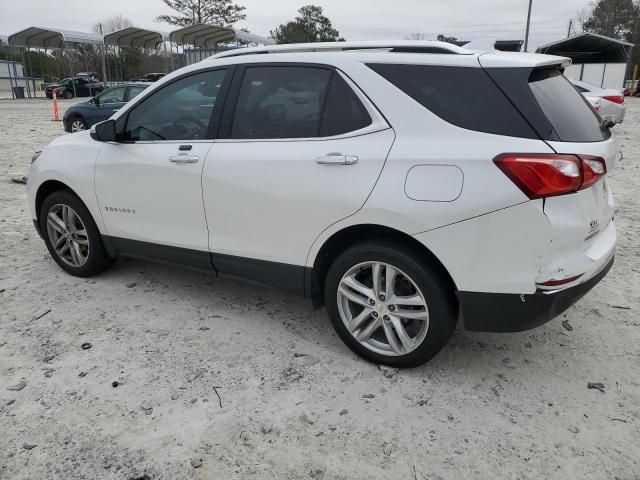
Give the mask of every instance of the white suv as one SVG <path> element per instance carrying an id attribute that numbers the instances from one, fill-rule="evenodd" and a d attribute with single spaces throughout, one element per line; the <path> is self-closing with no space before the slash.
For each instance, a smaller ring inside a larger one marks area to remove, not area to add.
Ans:
<path id="1" fill-rule="evenodd" d="M 444 347 L 459 318 L 467 330 L 509 332 L 536 327 L 564 311 L 603 278 L 612 265 L 616 240 L 613 199 L 605 177 L 621 155 L 615 138 L 562 73 L 568 59 L 534 54 L 470 51 L 440 42 L 373 42 L 280 46 L 232 50 L 167 75 L 93 130 L 57 138 L 34 159 L 27 183 L 31 215 L 54 260 L 71 275 L 90 276 L 107 269 L 118 256 L 156 260 L 249 279 L 310 297 L 316 307 L 324 305 L 338 334 L 353 351 L 372 361 L 400 367 L 422 364 Z"/>

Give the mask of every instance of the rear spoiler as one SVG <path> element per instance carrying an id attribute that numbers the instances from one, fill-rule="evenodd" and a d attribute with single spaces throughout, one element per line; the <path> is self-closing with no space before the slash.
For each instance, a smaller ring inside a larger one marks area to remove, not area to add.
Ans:
<path id="1" fill-rule="evenodd" d="M 519 67 L 532 68 L 549 67 L 556 66 L 562 69 L 566 69 L 572 62 L 570 58 L 557 56 L 531 53 L 491 51 L 478 55 L 478 61 L 483 68 L 515 68 Z"/>

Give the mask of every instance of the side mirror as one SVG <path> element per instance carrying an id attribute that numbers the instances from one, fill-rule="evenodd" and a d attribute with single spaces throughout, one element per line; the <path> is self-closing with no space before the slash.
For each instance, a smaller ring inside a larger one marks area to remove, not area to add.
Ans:
<path id="1" fill-rule="evenodd" d="M 117 137 L 116 129 L 116 125 L 115 121 L 110 119 L 99 123 L 91 127 L 90 132 L 91 138 L 97 141 L 104 142 L 112 142 L 116 141 Z"/>
<path id="2" fill-rule="evenodd" d="M 99 103 L 99 101 L 97 97 L 94 97 L 90 99 L 89 102 L 90 103 L 98 105 Z"/>

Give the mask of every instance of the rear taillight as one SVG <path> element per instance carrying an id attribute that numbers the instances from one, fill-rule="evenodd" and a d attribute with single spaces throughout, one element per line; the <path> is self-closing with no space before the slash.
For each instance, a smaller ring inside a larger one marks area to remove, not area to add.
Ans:
<path id="1" fill-rule="evenodd" d="M 581 155 L 583 174 L 583 181 L 580 189 L 585 189 L 597 182 L 606 172 L 606 164 L 603 158 L 591 156 Z"/>
<path id="2" fill-rule="evenodd" d="M 605 98 L 604 99 L 617 104 L 623 104 L 624 102 L 624 96 L 622 95 L 618 95 L 616 96 L 605 96 L 601 98 Z"/>
<path id="3" fill-rule="evenodd" d="M 534 199 L 569 194 L 590 186 L 597 182 L 606 172 L 606 165 L 603 159 L 598 157 L 560 154 L 517 154 L 503 154 L 496 157 L 494 162 L 530 199 Z"/>

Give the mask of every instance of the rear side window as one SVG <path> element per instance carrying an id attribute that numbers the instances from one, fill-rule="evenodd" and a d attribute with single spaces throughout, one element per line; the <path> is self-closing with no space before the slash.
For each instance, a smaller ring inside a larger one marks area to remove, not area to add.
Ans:
<path id="1" fill-rule="evenodd" d="M 559 69 L 546 69 L 533 70 L 529 79 L 529 86 L 539 106 L 548 120 L 560 141 L 569 142 L 595 142 L 604 140 L 609 136 L 607 128 L 603 127 L 599 118 L 587 101 L 562 74 Z"/>
<path id="2" fill-rule="evenodd" d="M 344 134 L 360 130 L 372 124 L 372 118 L 356 94 L 339 73 L 320 67 L 296 66 L 253 66 L 247 68 L 242 81 L 231 129 L 230 139 L 286 139 L 326 137 Z"/>
<path id="3" fill-rule="evenodd" d="M 371 117 L 364 106 L 355 93 L 342 77 L 339 73 L 334 73 L 331 82 L 324 110 L 320 132 L 320 137 L 339 135 L 359 130 L 368 126 L 372 123 Z"/>
<path id="4" fill-rule="evenodd" d="M 481 68 L 391 64 L 368 64 L 371 68 L 430 111 L 447 122 L 465 129 L 494 134 L 528 138 L 539 138 L 518 111 L 498 88 L 491 79 Z"/>
<path id="5" fill-rule="evenodd" d="M 310 67 L 265 67 L 247 67 L 242 83 L 231 130 L 231 139 L 265 139 L 306 138 L 318 136 L 323 108 L 332 73 L 330 70 Z"/>

